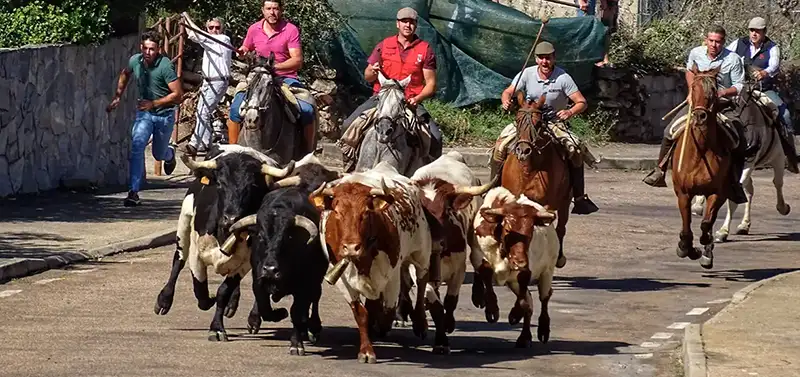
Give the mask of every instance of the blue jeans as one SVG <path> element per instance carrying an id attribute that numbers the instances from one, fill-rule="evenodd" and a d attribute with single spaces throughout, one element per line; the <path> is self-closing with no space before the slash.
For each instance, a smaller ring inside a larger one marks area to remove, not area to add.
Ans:
<path id="1" fill-rule="evenodd" d="M 790 138 L 794 133 L 794 129 L 792 123 L 792 119 L 790 114 L 788 110 L 788 105 L 782 100 L 777 92 L 773 90 L 769 90 L 764 92 L 765 95 L 778 106 L 779 114 L 779 118 L 782 120 L 784 128 L 786 129 L 787 133 Z"/>
<path id="2" fill-rule="evenodd" d="M 132 128 L 132 136 L 131 151 L 129 159 L 129 163 L 130 191 L 136 192 L 140 191 L 142 180 L 144 173 L 144 152 L 151 135 L 153 136 L 152 149 L 153 156 L 156 160 L 163 161 L 168 161 L 175 158 L 174 151 L 170 146 L 170 140 L 174 125 L 174 109 L 162 116 L 154 115 L 148 112 L 136 110 L 136 118 Z"/>
<path id="3" fill-rule="evenodd" d="M 246 92 L 242 92 L 236 93 L 232 101 L 229 115 L 229 119 L 240 124 L 242 120 L 239 110 L 240 107 L 245 98 Z M 313 122 L 314 112 L 312 105 L 298 98 L 298 103 L 300 107 L 300 121 L 301 125 L 307 125 Z M 285 83 L 291 87 L 296 87 L 305 88 L 300 81 L 294 78 L 283 78 L 284 83 Z"/>

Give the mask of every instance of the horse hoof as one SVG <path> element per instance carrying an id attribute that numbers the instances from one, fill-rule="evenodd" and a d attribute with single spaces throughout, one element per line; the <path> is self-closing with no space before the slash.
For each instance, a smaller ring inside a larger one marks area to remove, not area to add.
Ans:
<path id="1" fill-rule="evenodd" d="M 692 248 L 688 254 L 687 256 L 688 256 L 690 260 L 695 260 L 699 259 L 702 255 L 702 251 L 698 248 Z"/>
<path id="2" fill-rule="evenodd" d="M 744 227 L 746 228 L 738 227 L 736 233 L 738 235 L 748 235 L 749 233 L 749 227 Z"/>
<path id="3" fill-rule="evenodd" d="M 705 268 L 706 269 L 712 269 L 713 267 L 713 257 L 710 258 L 706 256 L 701 256 L 699 263 L 700 263 L 701 267 Z"/>
<path id="4" fill-rule="evenodd" d="M 728 239 L 729 234 L 726 232 L 727 233 L 723 233 L 717 232 L 714 240 L 715 242 L 720 243 L 726 242 Z"/>
<path id="5" fill-rule="evenodd" d="M 566 257 L 564 255 L 560 255 L 557 260 L 556 267 L 558 268 L 562 268 L 566 265 L 567 261 Z"/>
<path id="6" fill-rule="evenodd" d="M 778 206 L 776 206 L 778 213 L 784 216 L 788 215 L 790 213 L 791 209 L 790 205 L 789 204 L 785 204 L 785 207 L 782 208 Z"/>
<path id="7" fill-rule="evenodd" d="M 676 253 L 679 258 L 686 258 L 689 253 L 689 249 L 684 249 L 679 246 L 679 247 L 676 248 Z"/>

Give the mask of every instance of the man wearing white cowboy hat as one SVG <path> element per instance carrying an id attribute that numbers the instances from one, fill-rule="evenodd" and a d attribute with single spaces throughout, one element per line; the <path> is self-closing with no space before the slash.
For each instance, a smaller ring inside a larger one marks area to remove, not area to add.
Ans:
<path id="1" fill-rule="evenodd" d="M 774 79 L 780 68 L 780 50 L 777 44 L 766 36 L 767 28 L 766 20 L 761 17 L 754 17 L 748 23 L 749 36 L 737 39 L 726 47 L 742 57 L 744 65 L 754 69 L 753 77 L 760 85 L 759 90 L 765 94 L 778 107 L 780 120 L 786 132 L 784 142 L 785 150 L 791 160 L 796 161 L 797 152 L 794 145 L 792 120 L 786 104 L 780 97 L 775 86 Z M 794 172 L 796 164 L 791 162 L 789 165 Z"/>

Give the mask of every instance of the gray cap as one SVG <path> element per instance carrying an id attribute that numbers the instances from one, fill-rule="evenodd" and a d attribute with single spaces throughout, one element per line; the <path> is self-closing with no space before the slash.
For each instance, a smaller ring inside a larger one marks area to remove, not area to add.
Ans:
<path id="1" fill-rule="evenodd" d="M 412 8 L 410 7 L 407 7 L 403 8 L 398 11 L 396 19 L 398 20 L 407 19 L 412 19 L 416 20 L 418 15 L 416 11 Z"/>
<path id="2" fill-rule="evenodd" d="M 549 42 L 543 41 L 545 42 L 540 42 L 535 48 L 534 53 L 537 55 L 547 55 L 551 54 L 555 52 L 553 45 Z"/>
<path id="3" fill-rule="evenodd" d="M 756 29 L 760 30 L 765 29 L 767 25 L 765 19 L 761 17 L 755 17 L 750 20 L 748 25 L 748 29 Z"/>

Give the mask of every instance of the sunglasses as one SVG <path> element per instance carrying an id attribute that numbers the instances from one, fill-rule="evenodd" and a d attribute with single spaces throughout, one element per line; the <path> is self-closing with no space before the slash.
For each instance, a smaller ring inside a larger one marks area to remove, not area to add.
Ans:
<path id="1" fill-rule="evenodd" d="M 206 27 L 210 30 L 220 30 L 221 28 L 221 26 L 217 26 L 211 25 L 212 26 L 208 26 Z"/>

